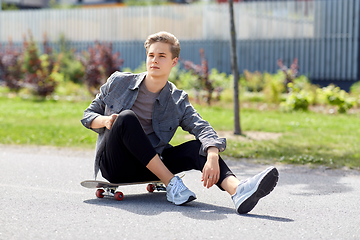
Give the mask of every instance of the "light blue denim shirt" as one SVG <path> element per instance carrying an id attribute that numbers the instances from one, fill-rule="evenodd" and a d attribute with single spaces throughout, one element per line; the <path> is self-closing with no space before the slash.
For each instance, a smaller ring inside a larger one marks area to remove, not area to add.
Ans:
<path id="1" fill-rule="evenodd" d="M 206 156 L 207 148 L 211 146 L 217 147 L 221 153 L 226 147 L 226 138 L 218 138 L 217 134 L 208 122 L 204 120 L 200 116 L 190 103 L 186 92 L 177 89 L 175 85 L 168 81 L 160 93 L 154 104 L 152 119 L 153 129 L 160 141 L 154 147 L 157 153 L 161 154 L 165 148 L 170 147 L 169 143 L 179 126 L 184 130 L 194 135 L 202 144 L 199 154 Z M 81 122 L 85 127 L 90 129 L 91 122 L 98 116 L 103 115 L 108 116 L 115 113 L 117 114 L 124 110 L 131 109 L 137 97 L 140 85 L 147 73 L 136 74 L 116 72 L 110 76 L 105 84 L 100 88 L 100 92 L 85 111 Z M 100 161 L 109 131 L 106 127 L 98 129 L 91 129 L 99 134 L 98 135 L 96 146 L 95 167 L 95 179 L 100 167 Z"/>

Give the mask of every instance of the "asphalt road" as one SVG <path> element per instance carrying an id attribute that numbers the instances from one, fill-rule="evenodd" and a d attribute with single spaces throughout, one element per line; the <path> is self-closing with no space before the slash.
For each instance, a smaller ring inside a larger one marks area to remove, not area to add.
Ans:
<path id="1" fill-rule="evenodd" d="M 200 181 L 201 173 L 194 171 L 187 172 L 183 179 L 186 185 L 197 194 L 198 199 L 185 206 L 176 206 L 167 202 L 164 192 L 147 193 L 146 185 L 126 186 L 121 189 L 125 196 L 122 202 L 111 199 L 97 199 L 94 194 L 94 190 L 81 187 L 80 181 L 93 178 L 93 151 L 81 151 L 41 147 L 17 147 L 0 145 L 0 239 L 212 239 L 360 239 L 360 176 L 358 172 L 346 170 L 330 170 L 323 168 L 314 169 L 284 165 L 276 165 L 280 173 L 278 185 L 271 194 L 261 200 L 249 214 L 238 215 L 229 196 L 215 187 L 208 189 L 203 188 Z M 246 178 L 256 174 L 266 168 L 266 165 L 253 164 L 243 160 L 227 161 L 239 178 Z"/>

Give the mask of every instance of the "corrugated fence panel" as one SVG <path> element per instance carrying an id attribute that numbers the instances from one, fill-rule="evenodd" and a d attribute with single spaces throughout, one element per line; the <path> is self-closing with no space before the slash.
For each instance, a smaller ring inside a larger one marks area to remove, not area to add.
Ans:
<path id="1" fill-rule="evenodd" d="M 126 66 L 135 68 L 145 61 L 145 51 L 143 45 L 145 39 L 149 34 L 162 30 L 171 32 L 180 39 L 182 49 L 181 57 L 200 64 L 199 48 L 204 48 L 210 68 L 216 68 L 221 72 L 231 73 L 229 38 L 229 10 L 227 4 L 213 4 L 209 5 L 159 6 L 116 8 L 49 10 L 3 11 L 0 14 L 0 41 L 4 46 L 11 37 L 17 46 L 21 46 L 24 37 L 30 29 L 36 41 L 42 41 L 45 32 L 54 49 L 58 49 L 57 42 L 62 33 L 74 49 L 82 51 L 87 49 L 89 45 L 95 41 L 112 41 L 115 50 L 120 52 Z M 238 62 L 241 72 L 245 69 L 252 71 L 268 72 L 273 73 L 278 71 L 277 60 L 281 59 L 289 67 L 295 58 L 298 58 L 301 74 L 305 74 L 314 79 L 333 80 L 349 80 L 353 81 L 359 79 L 359 22 L 360 0 L 316 0 L 312 1 L 245 2 L 234 3 L 235 19 L 238 47 Z"/>

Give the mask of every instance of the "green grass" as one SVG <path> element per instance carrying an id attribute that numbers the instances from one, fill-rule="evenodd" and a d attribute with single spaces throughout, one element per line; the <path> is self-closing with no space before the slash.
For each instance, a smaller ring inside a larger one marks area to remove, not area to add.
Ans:
<path id="1" fill-rule="evenodd" d="M 351 168 L 360 169 L 360 114 L 334 115 L 327 115 L 311 112 L 301 112 L 285 113 L 274 110 L 262 110 L 241 108 L 241 124 L 243 132 L 256 131 L 282 133 L 281 137 L 275 140 L 259 141 L 239 141 L 228 139 L 227 149 L 224 155 L 240 158 L 255 158 L 261 161 L 273 162 L 277 161 L 302 164 L 320 164 L 333 167 L 347 166 Z M 95 148 L 96 133 L 86 129 L 80 123 L 84 109 L 89 105 L 89 101 L 74 102 L 62 101 L 43 101 L 23 100 L 19 98 L 8 99 L 0 96 L 0 144 L 48 145 L 64 147 L 87 148 Z M 212 107 L 196 106 L 202 117 L 210 122 L 217 131 L 233 131 L 233 108 L 216 106 Z M 171 143 L 178 144 L 185 141 L 185 133 L 179 129 Z"/>
<path id="2" fill-rule="evenodd" d="M 18 98 L 12 99 L 0 98 L 0 143 L 5 144 L 19 144 L 42 145 L 51 145 L 55 146 L 89 148 L 94 146 L 96 139 L 96 134 L 84 128 L 80 122 L 84 109 L 90 104 L 86 102 L 73 103 L 73 102 L 40 101 L 22 100 Z"/>
<path id="3" fill-rule="evenodd" d="M 281 137 L 275 140 L 257 141 L 238 141 L 230 139 L 227 140 L 227 149 L 224 154 L 238 158 L 255 158 L 261 161 L 275 161 L 299 164 L 320 164 L 332 167 L 339 167 L 346 166 L 351 168 L 360 169 L 360 114 L 326 115 L 320 113 L 308 112 L 300 112 L 286 113 L 275 110 L 242 109 L 240 114 L 242 131 L 246 133 L 248 131 L 255 131 L 281 133 Z M 214 107 L 210 108 L 196 106 L 199 113 L 213 125 L 216 130 L 233 130 L 233 108 Z M 177 135 L 173 141 L 176 144 L 180 143 L 185 133 L 178 131 Z"/>

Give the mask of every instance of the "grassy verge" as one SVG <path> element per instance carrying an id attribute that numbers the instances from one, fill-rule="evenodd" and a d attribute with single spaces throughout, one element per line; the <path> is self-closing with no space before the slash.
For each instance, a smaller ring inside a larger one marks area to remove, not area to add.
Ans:
<path id="1" fill-rule="evenodd" d="M 255 141 L 241 141 L 229 139 L 227 149 L 224 154 L 228 156 L 263 159 L 267 161 L 277 161 L 304 164 L 321 164 L 334 167 L 346 166 L 352 168 L 360 169 L 360 114 L 336 115 L 327 115 L 311 112 L 301 112 L 285 113 L 274 110 L 259 110 L 252 108 L 242 108 L 241 113 L 241 124 L 243 132 L 252 131 L 273 132 L 283 134 L 277 140 Z M 65 147 L 88 148 L 94 148 L 97 134 L 88 130 L 81 125 L 80 121 L 84 109 L 88 106 L 89 102 L 46 101 L 38 102 L 29 100 L 0 98 L 0 144 L 20 144 L 49 145 Z M 210 108 L 202 106 L 196 106 L 202 117 L 210 122 L 217 131 L 233 131 L 233 118 L 232 107 L 216 106 Z M 185 141 L 186 134 L 182 131 L 178 130 L 171 144 L 178 144 Z"/>
<path id="2" fill-rule="evenodd" d="M 80 122 L 83 111 L 89 104 L 88 102 L 79 102 L 77 103 L 61 101 L 39 101 L 39 102 L 28 100 L 0 98 L 0 143 L 5 144 L 16 144 L 49 145 L 67 147 L 72 147 L 87 148 L 94 147 L 96 135 L 82 126 Z"/>

